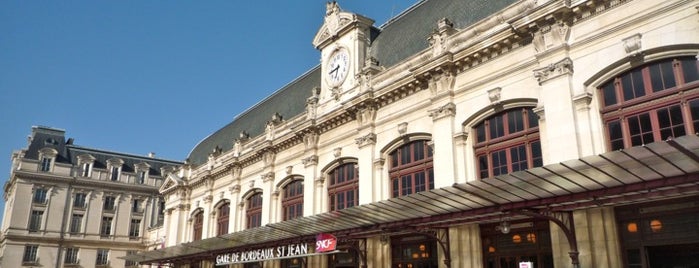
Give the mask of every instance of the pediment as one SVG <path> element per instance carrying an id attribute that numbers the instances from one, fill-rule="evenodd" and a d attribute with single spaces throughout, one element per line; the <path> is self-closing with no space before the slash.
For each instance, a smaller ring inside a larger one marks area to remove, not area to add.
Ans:
<path id="1" fill-rule="evenodd" d="M 321 49 L 333 41 L 339 36 L 345 33 L 349 29 L 362 25 L 366 27 L 370 27 L 374 21 L 370 19 L 353 13 L 342 11 L 336 2 L 329 2 L 326 6 L 327 9 L 323 24 L 313 39 L 313 44 L 316 48 Z"/>
<path id="2" fill-rule="evenodd" d="M 160 193 L 166 192 L 170 190 L 178 187 L 182 185 L 183 185 L 183 181 L 180 177 L 173 173 L 169 173 L 171 174 L 168 174 L 165 180 L 161 186 L 159 190 Z"/>

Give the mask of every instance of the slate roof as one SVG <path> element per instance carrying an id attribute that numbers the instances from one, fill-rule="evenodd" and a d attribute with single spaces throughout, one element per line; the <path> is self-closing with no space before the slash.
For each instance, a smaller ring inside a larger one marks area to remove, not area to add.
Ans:
<path id="1" fill-rule="evenodd" d="M 134 172 L 136 164 L 144 162 L 150 165 L 149 175 L 160 176 L 160 168 L 168 166 L 176 167 L 184 164 L 181 162 L 116 152 L 85 147 L 74 145 L 72 139 L 65 140 L 65 130 L 47 127 L 39 126 L 32 128 L 32 132 L 31 139 L 25 153 L 24 158 L 29 159 L 39 160 L 39 150 L 48 147 L 58 150 L 55 162 L 60 163 L 78 165 L 78 161 L 77 157 L 84 154 L 88 154 L 95 157 L 94 168 L 103 169 L 107 168 L 107 160 L 114 158 L 118 158 L 124 161 L 122 168 L 122 172 Z"/>
<path id="2" fill-rule="evenodd" d="M 429 47 L 427 39 L 431 32 L 437 28 L 437 22 L 443 18 L 447 18 L 453 23 L 455 28 L 461 29 L 489 16 L 515 2 L 515 0 L 425 0 L 416 4 L 380 27 L 373 29 L 370 55 L 377 59 L 382 67 L 390 67 Z M 320 66 L 317 66 L 238 116 L 230 123 L 204 139 L 193 148 L 188 158 L 191 164 L 199 165 L 207 161 L 209 155 L 217 147 L 225 151 L 232 149 L 234 141 L 243 130 L 253 137 L 260 135 L 264 132 L 265 124 L 275 112 L 287 119 L 300 115 L 304 112 L 306 99 L 311 96 L 311 90 L 315 87 L 320 87 L 321 83 Z"/>

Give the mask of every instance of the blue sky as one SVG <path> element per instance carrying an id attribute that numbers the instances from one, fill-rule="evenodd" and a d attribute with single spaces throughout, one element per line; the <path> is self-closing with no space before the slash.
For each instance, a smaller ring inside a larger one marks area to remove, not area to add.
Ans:
<path id="1" fill-rule="evenodd" d="M 0 180 L 4 184 L 10 173 L 10 158 L 12 151 L 24 148 L 32 126 L 39 125 L 65 129 L 67 138 L 74 138 L 77 145 L 140 155 L 156 152 L 156 157 L 183 161 L 198 142 L 231 121 L 235 116 L 319 63 L 320 55 L 310 43 L 323 21 L 326 1 L 317 0 L 291 1 L 184 1 L 180 0 L 158 1 L 38 1 L 0 0 Z M 377 27 L 417 2 L 417 0 L 338 0 L 342 9 L 373 18 Z M 0 208 L 5 206 L 0 198 Z"/>

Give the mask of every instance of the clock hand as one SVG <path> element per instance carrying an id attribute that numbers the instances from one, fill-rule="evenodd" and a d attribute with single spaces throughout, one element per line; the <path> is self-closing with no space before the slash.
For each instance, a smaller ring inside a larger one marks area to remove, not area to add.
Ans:
<path id="1" fill-rule="evenodd" d="M 336 67 L 329 72 L 329 74 L 336 73 L 339 69 L 340 66 L 338 64 Z"/>

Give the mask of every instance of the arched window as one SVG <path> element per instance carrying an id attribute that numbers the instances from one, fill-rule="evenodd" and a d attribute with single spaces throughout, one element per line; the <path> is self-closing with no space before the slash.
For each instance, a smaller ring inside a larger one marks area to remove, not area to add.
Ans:
<path id="1" fill-rule="evenodd" d="M 223 204 L 220 205 L 217 210 L 217 236 L 223 235 L 228 233 L 229 220 L 230 210 L 230 202 L 226 201 L 223 201 Z"/>
<path id="2" fill-rule="evenodd" d="M 434 189 L 433 151 L 426 140 L 416 140 L 401 146 L 390 153 L 390 164 L 389 175 L 391 182 L 392 197 L 397 197 L 428 190 Z"/>
<path id="3" fill-rule="evenodd" d="M 476 142 L 474 149 L 478 165 L 479 178 L 483 179 L 535 167 L 539 167 L 543 165 L 538 123 L 536 115 L 531 108 L 516 108 L 501 112 L 484 120 L 475 126 Z"/>
<path id="4" fill-rule="evenodd" d="M 681 136 L 686 134 L 699 132 L 699 93 L 695 91 L 699 86 L 699 74 L 696 57 L 680 57 L 657 61 L 638 67 L 611 79 L 599 87 L 601 97 L 601 111 L 605 124 L 609 149 L 616 150 Z"/>
<path id="5" fill-rule="evenodd" d="M 204 215 L 203 211 L 198 211 L 193 217 L 193 241 L 202 240 L 203 226 Z"/>
<path id="6" fill-rule="evenodd" d="M 247 207 L 246 211 L 247 221 L 247 228 L 252 228 L 261 226 L 262 208 L 262 193 L 258 192 L 250 196 L 247 200 Z"/>
<path id="7" fill-rule="evenodd" d="M 357 171 L 357 164 L 353 162 L 342 163 L 328 173 L 329 182 L 328 186 L 329 204 L 330 211 L 334 211 L 356 206 L 358 205 L 358 185 L 359 183 Z"/>
<path id="8" fill-rule="evenodd" d="M 303 193 L 304 185 L 303 180 L 296 180 L 289 183 L 284 187 L 282 200 L 283 214 L 283 220 L 289 220 L 303 216 Z"/>

